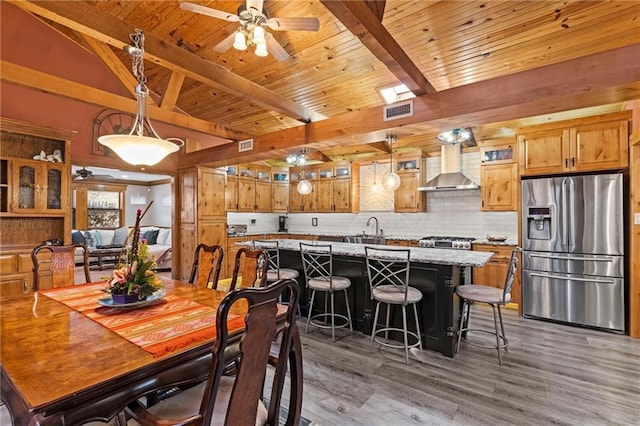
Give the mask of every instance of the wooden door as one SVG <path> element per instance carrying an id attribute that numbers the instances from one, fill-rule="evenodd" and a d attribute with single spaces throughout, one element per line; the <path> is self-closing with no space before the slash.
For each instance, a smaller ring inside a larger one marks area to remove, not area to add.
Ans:
<path id="1" fill-rule="evenodd" d="M 423 211 L 425 204 L 423 201 L 425 194 L 417 189 L 420 185 L 420 172 L 400 173 L 401 182 L 399 188 L 395 191 L 394 200 L 395 212 L 419 212 Z"/>
<path id="2" fill-rule="evenodd" d="M 196 190 L 197 182 L 197 177 L 196 168 L 182 171 L 179 174 L 179 178 L 180 186 L 179 184 L 181 202 L 180 203 L 180 223 L 184 223 L 195 224 L 196 214 L 196 206 L 197 194 Z"/>
<path id="3" fill-rule="evenodd" d="M 303 196 L 297 192 L 297 182 L 293 183 L 293 181 L 289 188 L 289 212 L 302 212 L 304 205 Z"/>
<path id="4" fill-rule="evenodd" d="M 267 181 L 262 181 L 258 180 L 255 184 L 255 211 L 260 212 L 271 212 L 272 201 L 271 194 L 271 183 Z"/>
<path id="5" fill-rule="evenodd" d="M 505 164 L 494 164 L 481 166 L 480 171 L 481 184 L 480 185 L 482 205 L 480 210 L 493 211 L 517 211 L 518 207 L 519 192 L 518 177 L 518 163 L 507 163 Z"/>
<path id="6" fill-rule="evenodd" d="M 255 180 L 252 178 L 238 178 L 238 211 L 243 212 L 253 212 L 255 209 L 255 195 L 256 189 Z"/>
<path id="7" fill-rule="evenodd" d="M 289 208 L 289 185 L 285 183 L 272 183 L 271 187 L 272 201 L 272 212 L 287 212 Z"/>
<path id="8" fill-rule="evenodd" d="M 198 219 L 217 218 L 225 215 L 225 173 L 219 170 L 207 168 L 200 168 L 198 172 L 199 177 L 198 188 Z"/>
<path id="9" fill-rule="evenodd" d="M 333 184 L 333 212 L 352 212 L 351 191 L 351 186 L 352 184 L 351 179 L 334 179 Z"/>
<path id="10" fill-rule="evenodd" d="M 301 195 L 303 203 L 303 212 L 317 212 L 318 188 L 318 181 L 310 181 L 312 188 L 312 193 L 305 195 Z"/>
<path id="11" fill-rule="evenodd" d="M 571 129 L 570 134 L 571 145 L 570 158 L 572 169 L 576 171 L 590 171 L 620 169 L 628 167 L 628 147 L 629 133 L 627 120 L 580 125 Z"/>
<path id="12" fill-rule="evenodd" d="M 333 187 L 334 183 L 331 178 L 321 178 L 317 183 L 317 212 L 332 212 L 334 203 L 333 196 Z"/>
<path id="13" fill-rule="evenodd" d="M 536 132 L 520 134 L 518 137 L 519 166 L 521 175 L 541 175 L 557 173 L 568 171 L 570 166 L 569 159 L 570 154 L 569 150 L 570 136 L 569 129 L 553 129 Z"/>
<path id="14" fill-rule="evenodd" d="M 238 211 L 238 178 L 234 176 L 227 176 L 226 184 L 225 189 L 225 211 Z"/>

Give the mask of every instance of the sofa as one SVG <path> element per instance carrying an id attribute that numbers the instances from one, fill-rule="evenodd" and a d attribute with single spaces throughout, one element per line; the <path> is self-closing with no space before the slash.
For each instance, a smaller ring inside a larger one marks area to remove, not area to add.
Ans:
<path id="1" fill-rule="evenodd" d="M 111 248 L 115 249 L 124 247 L 127 242 L 130 230 L 127 226 L 115 229 L 97 229 L 84 231 L 76 230 L 72 230 L 72 243 L 82 243 L 86 245 L 88 249 L 89 261 L 93 264 L 97 262 L 97 258 L 91 255 L 92 250 L 97 250 Z M 171 248 L 172 242 L 171 228 L 165 228 L 152 226 L 140 227 L 140 238 L 147 240 L 149 255 L 154 256 L 156 260 L 158 270 L 170 270 L 172 265 L 172 252 Z M 75 258 L 76 263 L 82 263 L 82 254 L 77 254 Z"/>

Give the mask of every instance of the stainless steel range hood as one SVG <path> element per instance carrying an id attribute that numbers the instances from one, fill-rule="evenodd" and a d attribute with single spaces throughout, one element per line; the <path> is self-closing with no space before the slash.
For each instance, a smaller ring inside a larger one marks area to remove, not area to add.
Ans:
<path id="1" fill-rule="evenodd" d="M 442 145 L 441 150 L 441 173 L 423 186 L 418 188 L 419 191 L 434 191 L 478 189 L 480 186 L 461 173 L 461 147 L 459 143 L 457 144 Z"/>

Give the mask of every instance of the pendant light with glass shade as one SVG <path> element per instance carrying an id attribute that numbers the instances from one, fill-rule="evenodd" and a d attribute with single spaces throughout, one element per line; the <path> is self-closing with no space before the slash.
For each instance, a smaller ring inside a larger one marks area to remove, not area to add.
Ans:
<path id="1" fill-rule="evenodd" d="M 306 179 L 306 175 L 305 168 L 303 165 L 302 178 L 298 183 L 297 186 L 297 190 L 299 194 L 303 195 L 307 195 L 311 193 L 312 191 L 312 184 Z"/>
<path id="2" fill-rule="evenodd" d="M 134 124 L 128 134 L 115 134 L 99 136 L 98 142 L 114 151 L 122 160 L 133 165 L 155 165 L 168 155 L 178 151 L 180 147 L 184 145 L 184 141 L 176 138 L 162 139 L 157 133 L 148 119 L 149 112 L 148 103 L 149 91 L 145 84 L 147 80 L 144 71 L 144 34 L 142 30 L 136 29 L 135 33 L 130 36 L 133 44 L 124 47 L 124 51 L 132 57 L 132 72 L 138 82 L 136 86 L 137 110 Z M 148 134 L 144 134 L 145 126 L 149 129 Z"/>
<path id="3" fill-rule="evenodd" d="M 312 191 L 312 185 L 306 178 L 306 171 L 305 167 L 306 161 L 305 155 L 309 152 L 304 148 L 300 153 L 287 155 L 286 162 L 295 166 L 303 166 L 302 175 L 301 179 L 297 185 L 297 190 L 299 194 L 304 195 L 309 195 Z"/>
<path id="4" fill-rule="evenodd" d="M 385 140 L 389 143 L 390 153 L 390 161 L 389 172 L 383 176 L 382 183 L 383 188 L 394 191 L 400 187 L 401 181 L 400 176 L 393 171 L 393 143 L 397 140 L 397 136 L 393 135 L 389 135 Z"/>

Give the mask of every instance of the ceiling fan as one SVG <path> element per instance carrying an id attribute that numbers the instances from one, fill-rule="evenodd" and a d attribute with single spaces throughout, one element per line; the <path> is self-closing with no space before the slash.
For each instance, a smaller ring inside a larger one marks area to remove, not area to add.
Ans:
<path id="1" fill-rule="evenodd" d="M 114 178 L 110 175 L 104 175 L 94 174 L 91 170 L 87 170 L 84 166 L 80 169 L 76 170 L 75 175 L 74 173 L 73 179 L 74 181 L 93 180 L 91 179 L 98 180 L 111 180 Z"/>
<path id="2" fill-rule="evenodd" d="M 265 27 L 277 31 L 319 31 L 319 20 L 315 17 L 285 17 L 279 18 L 269 17 L 267 11 L 263 9 L 263 0 L 246 0 L 246 4 L 240 5 L 236 14 L 230 13 L 188 2 L 181 2 L 180 7 L 185 10 L 232 22 L 239 22 L 239 29 L 217 44 L 213 49 L 218 52 L 224 52 L 233 47 L 239 50 L 246 50 L 248 46 L 255 45 L 255 55 L 260 56 L 267 56 L 269 52 L 280 62 L 289 58 L 289 54 L 271 34 L 265 31 Z"/>

